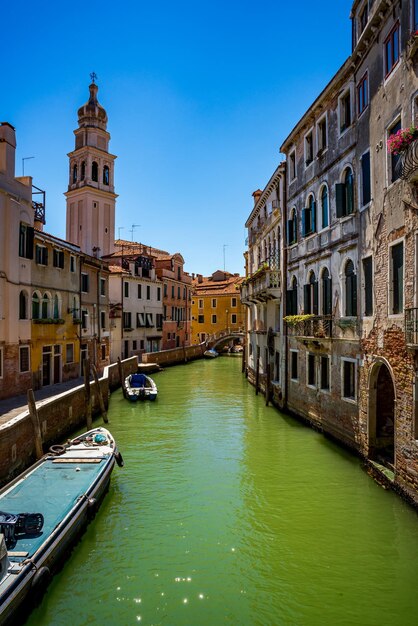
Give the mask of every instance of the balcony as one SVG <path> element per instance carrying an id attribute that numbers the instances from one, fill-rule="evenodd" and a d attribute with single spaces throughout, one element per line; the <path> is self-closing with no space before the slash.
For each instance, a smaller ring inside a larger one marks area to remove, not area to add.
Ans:
<path id="1" fill-rule="evenodd" d="M 406 344 L 408 349 L 418 350 L 418 308 L 409 308 L 405 310 L 405 338 Z"/>
<path id="2" fill-rule="evenodd" d="M 418 183 L 418 137 L 407 148 L 407 149 L 401 152 L 399 160 L 396 166 L 396 173 L 404 180 L 411 183 Z"/>
<path id="3" fill-rule="evenodd" d="M 268 265 L 264 265 L 251 276 L 247 278 L 245 284 L 243 284 L 241 292 L 241 298 L 244 303 L 255 303 L 266 302 L 269 300 L 276 300 L 280 298 L 281 294 L 280 286 L 281 287 L 280 271 L 277 269 L 271 269 Z"/>
<path id="4" fill-rule="evenodd" d="M 286 322 L 288 330 L 288 334 L 291 336 L 317 339 L 332 338 L 332 325 L 333 317 L 329 315 L 327 316 L 288 316 L 288 319 L 284 318 Z M 297 319 L 306 317 L 308 319 Z"/>

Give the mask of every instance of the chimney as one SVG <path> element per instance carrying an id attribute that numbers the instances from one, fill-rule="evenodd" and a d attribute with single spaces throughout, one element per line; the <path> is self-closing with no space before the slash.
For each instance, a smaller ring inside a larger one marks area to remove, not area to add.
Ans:
<path id="1" fill-rule="evenodd" d="M 15 128 L 7 122 L 0 122 L 0 172 L 4 172 L 8 178 L 15 178 L 15 159 L 16 145 Z"/>
<path id="2" fill-rule="evenodd" d="M 262 192 L 259 188 L 258 190 L 254 191 L 252 195 L 254 199 L 254 206 L 256 205 L 258 201 L 262 194 Z"/>
<path id="3" fill-rule="evenodd" d="M 203 282 L 203 276 L 201 274 L 197 274 L 198 284 L 199 282 L 199 284 Z"/>

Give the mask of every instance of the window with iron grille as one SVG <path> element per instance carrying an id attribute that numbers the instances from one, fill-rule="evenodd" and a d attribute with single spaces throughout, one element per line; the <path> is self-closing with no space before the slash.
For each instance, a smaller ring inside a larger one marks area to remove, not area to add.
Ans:
<path id="1" fill-rule="evenodd" d="M 30 371 L 30 351 L 29 346 L 20 346 L 19 349 L 19 369 L 20 373 L 25 373 Z"/>
<path id="2" fill-rule="evenodd" d="M 356 368 L 355 361 L 342 359 L 342 397 L 346 399 L 352 400 L 356 400 Z"/>

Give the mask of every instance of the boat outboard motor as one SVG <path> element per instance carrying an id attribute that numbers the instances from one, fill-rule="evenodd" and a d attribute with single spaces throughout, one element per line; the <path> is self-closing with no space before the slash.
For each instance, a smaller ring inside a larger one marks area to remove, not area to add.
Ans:
<path id="1" fill-rule="evenodd" d="M 6 574 L 10 565 L 8 557 L 6 544 L 5 539 L 3 534 L 0 534 L 0 579 L 1 581 Z"/>

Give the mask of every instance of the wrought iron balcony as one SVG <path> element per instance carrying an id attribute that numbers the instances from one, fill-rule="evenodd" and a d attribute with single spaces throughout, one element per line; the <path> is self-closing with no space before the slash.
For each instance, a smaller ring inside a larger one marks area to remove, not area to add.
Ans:
<path id="1" fill-rule="evenodd" d="M 274 299 L 279 299 L 281 294 L 281 281 L 280 270 L 277 268 L 272 268 L 267 264 L 263 264 L 255 273 L 247 278 L 241 289 L 241 298 L 244 303 L 251 303 L 265 302 Z"/>
<path id="2" fill-rule="evenodd" d="M 405 340 L 408 348 L 418 349 L 418 308 L 409 308 L 405 310 Z"/>
<path id="3" fill-rule="evenodd" d="M 296 323 L 291 323 L 287 322 L 288 334 L 294 336 L 318 339 L 325 338 L 332 338 L 332 325 L 333 317 L 329 315 L 327 316 L 313 316 L 306 320 L 296 321 Z"/>
<path id="4" fill-rule="evenodd" d="M 418 182 L 418 137 L 409 145 L 407 149 L 402 152 L 396 166 L 396 173 L 404 180 L 408 182 Z"/>

